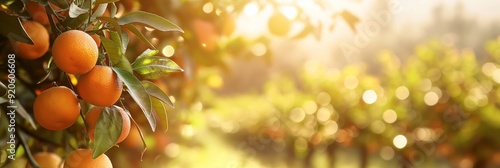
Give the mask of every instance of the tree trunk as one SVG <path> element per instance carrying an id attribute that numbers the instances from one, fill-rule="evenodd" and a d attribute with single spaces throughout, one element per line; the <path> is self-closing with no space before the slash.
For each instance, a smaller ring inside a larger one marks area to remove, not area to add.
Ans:
<path id="1" fill-rule="evenodd" d="M 361 146 L 360 149 L 360 168 L 366 168 L 368 165 L 368 152 L 366 146 Z"/>
<path id="2" fill-rule="evenodd" d="M 328 145 L 326 151 L 329 161 L 329 163 L 331 167 L 335 167 L 335 151 L 337 144 L 338 143 L 333 142 L 332 144 Z"/>
<path id="3" fill-rule="evenodd" d="M 304 162 L 304 167 L 313 167 L 312 163 L 312 159 L 315 149 L 314 147 L 308 147 L 306 157 L 305 155 Z M 309 145 L 311 145 L 310 143 Z"/>

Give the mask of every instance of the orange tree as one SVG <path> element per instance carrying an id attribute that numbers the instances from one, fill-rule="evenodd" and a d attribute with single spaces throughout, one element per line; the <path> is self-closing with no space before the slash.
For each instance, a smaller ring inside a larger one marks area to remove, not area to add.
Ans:
<path id="1" fill-rule="evenodd" d="M 158 56 L 158 51 L 140 30 L 146 27 L 175 36 L 184 32 L 180 27 L 158 15 L 141 11 L 135 11 L 125 8 L 130 1 L 106 0 L 22 0 L 1 0 L 0 19 L 5 25 L 0 28 L 0 43 L 2 58 L 0 62 L 2 96 L 0 100 L 2 109 L 0 138 L 7 143 L 2 146 L 2 158 L 1 167 L 18 158 L 26 157 L 29 162 L 28 166 L 39 167 L 38 163 L 45 164 L 39 157 L 66 158 L 64 167 L 79 167 L 92 164 L 99 167 L 111 166 L 111 162 L 104 153 L 127 137 L 129 130 L 136 131 L 143 137 L 140 127 L 133 117 L 141 113 L 152 131 L 160 129 L 167 130 L 166 107 L 174 107 L 170 97 L 151 81 L 171 73 L 183 71 L 174 61 L 162 56 Z M 148 46 L 141 54 L 131 55 L 127 50 L 130 39 L 139 39 Z M 138 109 L 128 110 L 131 104 L 138 105 Z M 48 151 L 56 154 L 34 153 L 39 151 Z M 146 145 L 143 139 L 144 150 Z"/>

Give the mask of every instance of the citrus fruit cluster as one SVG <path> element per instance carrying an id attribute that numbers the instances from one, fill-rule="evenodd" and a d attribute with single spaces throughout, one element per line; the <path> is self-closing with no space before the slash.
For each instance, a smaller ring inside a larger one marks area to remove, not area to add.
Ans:
<path id="1" fill-rule="evenodd" d="M 105 107 L 112 106 L 120 97 L 122 92 L 123 86 L 122 82 L 113 71 L 111 67 L 103 65 L 95 65 L 98 59 L 99 51 L 96 42 L 90 35 L 83 31 L 79 30 L 69 30 L 59 35 L 55 40 L 52 46 L 52 54 L 54 62 L 59 69 L 69 74 L 80 75 L 76 89 L 81 99 L 86 102 L 99 107 Z M 48 89 L 42 92 L 35 100 L 34 110 L 35 118 L 40 125 L 45 128 L 51 130 L 60 130 L 68 128 L 76 122 L 80 113 L 80 106 L 78 98 L 74 91 L 64 86 L 59 86 Z M 123 123 L 130 125 L 130 122 Z"/>
<path id="2" fill-rule="evenodd" d="M 94 159 L 92 157 L 92 149 L 77 149 L 67 155 L 66 159 L 63 161 L 61 157 L 55 153 L 45 152 L 40 152 L 34 155 L 33 154 L 33 158 L 37 163 L 40 168 L 111 168 L 113 167 L 111 162 L 107 155 L 103 154 Z M 26 163 L 26 168 L 31 168 L 33 167 L 30 163 Z M 17 166 L 11 165 L 11 167 L 17 167 L 22 166 L 25 164 L 23 163 Z"/>
<path id="3" fill-rule="evenodd" d="M 13 42 L 13 47 L 17 55 L 21 58 L 27 60 L 34 60 L 43 57 L 50 49 L 54 63 L 59 69 L 67 74 L 77 78 L 76 86 L 55 86 L 42 91 L 35 99 L 33 107 L 34 118 L 39 125 L 48 130 L 56 131 L 66 129 L 76 123 L 81 113 L 81 100 L 94 106 L 87 113 L 85 120 L 87 124 L 87 132 L 91 140 L 94 140 L 94 132 L 99 116 L 106 107 L 116 108 L 122 117 L 122 132 L 116 144 L 122 141 L 128 136 L 130 129 L 130 119 L 125 110 L 117 106 L 112 106 L 120 99 L 123 88 L 123 83 L 110 66 L 102 64 L 98 64 L 100 41 L 99 37 L 95 34 L 91 35 L 84 31 L 80 30 L 67 30 L 58 35 L 51 46 L 49 32 L 45 25 L 49 23 L 44 7 L 37 3 L 31 2 L 27 4 L 27 9 L 34 20 L 27 20 L 22 22 L 22 25 L 34 44 L 30 44 L 19 42 Z M 63 167 L 112 167 L 111 163 L 105 154 L 104 154 L 92 160 L 92 150 L 88 149 L 79 149 L 68 155 Z M 55 154 L 47 153 L 39 153 L 33 157 L 43 167 L 61 167 L 61 158 Z M 26 167 L 30 167 L 29 163 Z"/>

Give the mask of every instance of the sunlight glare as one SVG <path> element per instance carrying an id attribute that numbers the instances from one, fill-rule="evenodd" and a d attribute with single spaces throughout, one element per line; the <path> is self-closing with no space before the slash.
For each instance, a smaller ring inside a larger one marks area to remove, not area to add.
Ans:
<path id="1" fill-rule="evenodd" d="M 279 9 L 285 16 L 286 17 L 291 20 L 293 20 L 297 17 L 298 13 L 297 7 L 289 5 L 291 6 L 283 6 L 279 8 L 281 9 Z"/>
<path id="2" fill-rule="evenodd" d="M 408 98 L 409 94 L 409 90 L 408 88 L 404 86 L 401 86 L 397 88 L 396 91 L 396 97 L 401 100 L 406 100 L 404 99 Z"/>
<path id="3" fill-rule="evenodd" d="M 397 119 L 397 114 L 394 110 L 390 109 L 388 110 L 386 110 L 383 114 L 383 120 L 386 122 L 390 124 L 395 122 Z"/>
<path id="4" fill-rule="evenodd" d="M 173 55 L 175 51 L 174 47 L 170 45 L 165 46 L 162 50 L 162 54 L 167 57 L 169 57 L 173 56 Z"/>
<path id="5" fill-rule="evenodd" d="M 394 146 L 400 149 L 404 148 L 407 144 L 407 138 L 403 135 L 397 135 L 393 140 L 393 142 Z"/>
<path id="6" fill-rule="evenodd" d="M 214 8 L 213 4 L 210 2 L 208 2 L 204 4 L 203 7 L 203 12 L 207 13 L 207 14 L 212 12 Z"/>
<path id="7" fill-rule="evenodd" d="M 377 95 L 375 91 L 372 90 L 368 90 L 364 92 L 362 97 L 364 102 L 368 104 L 372 104 L 375 103 L 377 99 Z"/>
<path id="8" fill-rule="evenodd" d="M 260 43 L 257 43 L 253 45 L 251 49 L 251 51 L 255 56 L 259 57 L 264 55 L 265 53 L 266 55 L 267 50 L 266 46 L 264 44 Z"/>
<path id="9" fill-rule="evenodd" d="M 257 15 L 257 14 L 259 11 L 259 6 L 258 4 L 254 2 L 251 2 L 247 4 L 244 8 L 244 9 L 243 13 L 248 16 L 253 16 Z"/>
<path id="10" fill-rule="evenodd" d="M 357 78 L 354 76 L 347 76 L 346 78 L 345 76 L 344 82 L 344 86 L 349 89 L 353 90 L 354 89 L 358 86 L 359 82 Z"/>

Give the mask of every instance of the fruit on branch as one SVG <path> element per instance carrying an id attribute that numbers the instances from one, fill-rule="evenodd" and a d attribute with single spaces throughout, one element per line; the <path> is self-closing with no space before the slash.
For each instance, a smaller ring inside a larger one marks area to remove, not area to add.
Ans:
<path id="1" fill-rule="evenodd" d="M 92 150 L 90 149 L 77 149 L 69 154 L 66 159 L 64 163 L 64 168 L 113 168 L 112 164 L 110 160 L 106 154 L 103 154 L 94 159 L 92 157 Z"/>
<path id="2" fill-rule="evenodd" d="M 78 83 L 77 88 L 78 93 L 83 100 L 91 104 L 98 106 L 105 107 L 113 105 L 120 97 L 123 89 L 123 84 L 121 80 L 117 76 L 113 70 L 107 66 L 97 65 L 87 73 L 80 76 Z"/>
<path id="3" fill-rule="evenodd" d="M 88 124 L 88 134 L 90 139 L 94 141 L 94 137 L 95 127 L 97 123 L 97 121 L 101 113 L 104 109 L 103 107 L 92 107 L 86 115 L 85 119 Z M 129 134 L 131 125 L 129 116 L 126 113 L 123 108 L 116 106 L 113 107 L 117 109 L 118 109 L 122 119 L 122 126 L 121 133 L 116 143 L 119 143 L 126 139 Z"/>
<path id="4" fill-rule="evenodd" d="M 80 112 L 80 105 L 75 93 L 70 89 L 64 86 L 57 87 L 53 87 L 42 92 L 35 100 L 33 108 L 35 118 L 38 123 L 43 127 L 49 130 L 61 130 L 69 127 L 75 123 L 79 116 Z"/>
<path id="5" fill-rule="evenodd" d="M 84 74 L 90 71 L 95 65 L 97 61 L 98 57 L 98 46 L 94 40 L 90 35 L 85 32 L 78 30 L 69 30 L 59 35 L 54 42 L 52 49 L 53 58 L 56 65 L 63 71 L 72 74 L 79 75 Z"/>
<path id="6" fill-rule="evenodd" d="M 41 57 L 48 51 L 49 47 L 49 38 L 50 40 L 49 34 L 47 30 L 43 25 L 38 22 L 34 21 L 23 21 L 22 24 L 27 33 L 33 41 L 34 45 L 29 44 L 20 42 L 14 42 L 13 44 L 16 52 L 18 56 L 24 59 L 31 60 L 33 60 Z"/>

